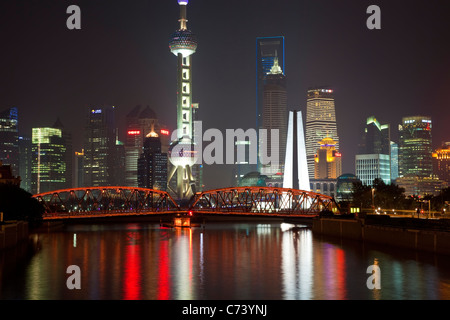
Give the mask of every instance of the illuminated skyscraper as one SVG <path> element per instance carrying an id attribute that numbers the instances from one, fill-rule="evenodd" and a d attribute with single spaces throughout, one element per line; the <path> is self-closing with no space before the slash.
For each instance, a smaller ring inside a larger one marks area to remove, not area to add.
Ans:
<path id="1" fill-rule="evenodd" d="M 361 141 L 359 145 L 358 153 L 355 157 L 355 163 L 356 175 L 364 185 L 372 185 L 374 178 L 382 179 L 387 184 L 391 184 L 391 155 L 390 126 L 387 124 L 380 124 L 378 120 L 373 116 L 367 118 L 365 126 L 361 135 Z"/>
<path id="2" fill-rule="evenodd" d="M 116 141 L 115 107 L 110 107 L 96 108 L 89 108 L 87 118 L 87 122 L 85 127 L 84 148 L 84 157 L 85 173 L 84 182 L 86 187 L 97 186 L 108 186 L 115 185 L 114 170 L 114 153 Z"/>
<path id="3" fill-rule="evenodd" d="M 189 199 L 195 192 L 195 180 L 192 173 L 192 168 L 196 161 L 193 142 L 193 121 L 192 98 L 192 82 L 191 55 L 197 50 L 197 40 L 195 36 L 191 31 L 187 29 L 187 18 L 186 11 L 189 0 L 178 0 L 180 11 L 180 27 L 172 36 L 169 45 L 171 52 L 177 57 L 178 63 L 177 90 L 177 125 L 176 138 L 171 144 L 169 151 L 170 160 L 173 165 L 168 176 L 168 182 L 175 176 L 177 181 L 176 190 L 171 190 L 179 200 Z"/>
<path id="4" fill-rule="evenodd" d="M 73 174 L 74 176 L 73 167 L 73 161 L 72 140 L 72 136 L 63 125 L 60 119 L 61 118 L 57 118 L 56 122 L 54 123 L 53 128 L 57 128 L 61 130 L 63 141 L 65 147 L 64 156 L 64 161 L 66 165 L 65 178 L 65 183 L 63 188 L 69 188 L 73 187 Z"/>
<path id="5" fill-rule="evenodd" d="M 126 120 L 127 132 L 126 130 L 125 149 L 125 185 L 132 187 L 136 187 L 138 183 L 137 179 L 138 159 L 141 155 L 146 135 L 153 131 L 159 132 L 160 128 L 159 122 L 156 114 L 148 105 L 144 110 L 138 105 L 127 115 Z"/>
<path id="6" fill-rule="evenodd" d="M 278 146 L 278 154 L 276 155 L 279 163 L 275 164 L 271 163 L 266 165 L 261 165 L 261 173 L 267 176 L 276 183 L 278 176 L 280 185 L 282 181 L 282 175 L 284 171 L 284 163 L 286 146 L 287 132 L 287 97 L 286 78 L 278 62 L 278 58 L 275 56 L 273 66 L 269 72 L 265 77 L 264 81 L 263 98 L 262 129 L 267 130 L 267 139 L 261 143 L 267 143 L 267 154 L 274 158 L 274 154 L 275 150 L 272 150 L 272 130 L 278 130 L 278 141 L 274 141 Z"/>
<path id="7" fill-rule="evenodd" d="M 307 191 L 310 190 L 310 184 L 306 158 L 305 137 L 304 139 L 303 123 L 301 111 L 290 111 L 289 116 L 286 152 L 283 182 L 283 188 L 293 188 Z"/>
<path id="8" fill-rule="evenodd" d="M 143 151 L 138 160 L 138 186 L 148 188 L 165 191 L 167 190 L 167 154 L 162 152 L 161 147 L 161 141 L 159 135 L 153 131 L 147 135 L 144 142 Z"/>
<path id="9" fill-rule="evenodd" d="M 286 74 L 285 59 L 285 40 L 283 36 L 275 36 L 273 37 L 260 37 L 256 38 L 256 129 L 258 133 L 263 126 L 263 102 L 264 100 L 263 95 L 265 79 L 266 75 L 270 72 L 275 62 L 275 58 L 277 58 L 279 66 L 284 74 Z M 258 159 L 258 170 L 260 169 L 259 164 L 259 156 Z M 259 146 L 257 146 L 257 147 L 259 151 Z"/>
<path id="10" fill-rule="evenodd" d="M 34 194 L 65 188 L 66 184 L 66 168 L 67 168 L 65 155 L 66 149 L 61 129 L 57 128 L 43 127 L 45 128 L 32 128 L 32 166 L 31 173 L 32 177 L 31 184 L 31 192 Z"/>
<path id="11" fill-rule="evenodd" d="M 317 142 L 327 137 L 332 138 L 336 143 L 336 150 L 339 151 L 339 138 L 337 132 L 335 105 L 333 90 L 326 88 L 317 88 L 308 90 L 307 95 L 306 126 L 306 150 L 309 175 L 310 179 L 314 178 L 314 159 L 317 149 Z"/>
<path id="12" fill-rule="evenodd" d="M 15 107 L 13 107 L 0 112 L 0 161 L 2 161 L 3 165 L 10 165 L 11 167 L 12 173 L 15 177 L 19 175 L 19 156 L 18 133 L 18 109 Z"/>
<path id="13" fill-rule="evenodd" d="M 430 117 L 422 116 L 414 116 L 412 117 L 405 117 L 402 119 L 402 123 L 399 127 L 399 176 L 402 177 L 410 176 L 423 177 L 430 177 L 433 171 L 432 162 L 432 122 Z"/>
<path id="14" fill-rule="evenodd" d="M 31 164 L 32 158 L 32 139 L 28 136 L 19 136 L 19 175 L 21 179 L 21 185 L 20 183 L 21 188 L 27 191 L 27 192 L 31 192 L 31 183 L 32 179 L 31 174 L 32 162 Z"/>

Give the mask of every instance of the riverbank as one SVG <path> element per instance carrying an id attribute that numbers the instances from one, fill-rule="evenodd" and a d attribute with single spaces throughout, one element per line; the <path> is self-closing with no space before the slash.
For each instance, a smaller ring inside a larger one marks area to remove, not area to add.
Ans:
<path id="1" fill-rule="evenodd" d="M 28 222 L 22 221 L 8 221 L 0 225 L 0 250 L 10 248 L 15 246 L 22 241 L 28 239 L 29 233 L 29 227 Z"/>
<path id="2" fill-rule="evenodd" d="M 437 219 L 399 218 L 392 218 L 388 216 L 367 216 L 363 218 L 343 219 L 341 218 L 325 217 L 314 219 L 312 227 L 313 233 L 339 237 L 353 240 L 400 247 L 442 254 L 450 255 L 450 220 L 444 219 Z"/>

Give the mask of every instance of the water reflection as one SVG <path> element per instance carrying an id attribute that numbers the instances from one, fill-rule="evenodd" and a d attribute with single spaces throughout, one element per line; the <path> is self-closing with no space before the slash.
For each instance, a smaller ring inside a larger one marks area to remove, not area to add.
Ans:
<path id="1" fill-rule="evenodd" d="M 334 300 L 357 299 L 450 299 L 450 260 L 446 257 L 378 247 L 315 236 L 310 229 L 300 225 L 286 224 L 219 223 L 207 225 L 206 229 L 162 229 L 155 224 L 87 225 L 70 226 L 63 232 L 34 235 L 32 253 L 20 249 L 0 253 L 0 299 L 144 299 L 159 300 L 176 299 L 280 299 L 291 300 L 330 299 Z M 71 265 L 78 265 L 81 270 L 81 290 L 70 290 L 66 287 L 67 269 Z M 367 267 L 376 263 L 381 269 L 381 289 L 369 290 L 366 283 L 370 274 L 366 273 Z"/>

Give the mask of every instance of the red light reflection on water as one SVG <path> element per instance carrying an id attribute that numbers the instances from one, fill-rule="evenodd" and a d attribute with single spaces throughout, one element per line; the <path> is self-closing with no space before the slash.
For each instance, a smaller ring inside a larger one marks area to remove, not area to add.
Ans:
<path id="1" fill-rule="evenodd" d="M 158 280 L 158 289 L 157 300 L 168 300 L 170 296 L 170 277 L 169 272 L 170 268 L 169 263 L 169 254 L 168 241 L 166 240 L 164 241 L 161 239 L 159 247 L 159 257 Z"/>
<path id="2" fill-rule="evenodd" d="M 125 247 L 126 253 L 125 251 L 124 276 L 124 300 L 137 300 L 141 298 L 141 275 L 140 271 L 141 263 L 141 259 L 140 255 L 141 247 L 138 242 L 130 241 Z M 132 233 L 129 233 L 128 236 L 133 237 Z"/>

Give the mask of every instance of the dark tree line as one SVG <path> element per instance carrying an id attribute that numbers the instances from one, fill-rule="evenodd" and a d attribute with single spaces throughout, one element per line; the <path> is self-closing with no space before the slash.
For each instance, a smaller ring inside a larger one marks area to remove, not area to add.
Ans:
<path id="1" fill-rule="evenodd" d="M 439 195 L 435 196 L 430 195 L 423 197 L 414 196 L 406 197 L 404 188 L 402 188 L 395 184 L 387 184 L 381 179 L 375 179 L 372 186 L 363 185 L 360 181 L 353 184 L 353 190 L 352 194 L 353 198 L 352 204 L 356 207 L 366 208 L 379 207 L 385 209 L 414 210 L 417 208 L 422 208 L 427 211 L 429 208 L 433 211 L 442 211 L 442 209 L 448 207 L 445 202 L 449 203 L 450 199 L 450 188 L 443 189 Z M 430 206 L 429 206 L 427 201 L 431 201 Z"/>
<path id="2" fill-rule="evenodd" d="M 0 212 L 3 212 L 3 221 L 13 220 L 27 221 L 34 224 L 38 224 L 42 219 L 44 208 L 36 199 L 32 198 L 32 194 L 22 189 L 18 186 L 11 184 L 0 184 Z"/>

